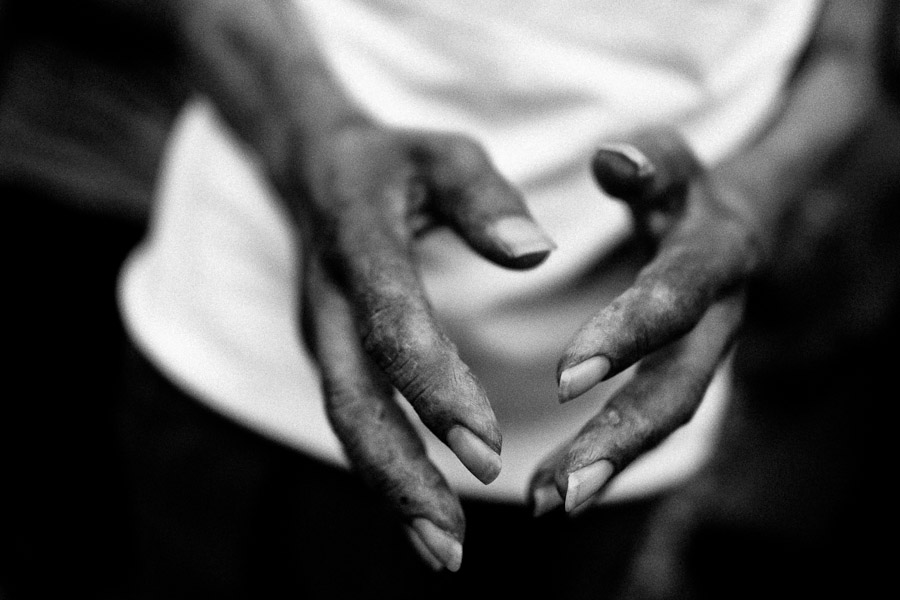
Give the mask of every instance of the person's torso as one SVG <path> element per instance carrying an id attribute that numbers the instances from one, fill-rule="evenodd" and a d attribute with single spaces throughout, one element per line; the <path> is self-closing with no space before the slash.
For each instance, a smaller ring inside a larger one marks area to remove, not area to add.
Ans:
<path id="1" fill-rule="evenodd" d="M 640 128 L 664 123 L 682 130 L 702 160 L 710 164 L 739 149 L 761 127 L 774 105 L 815 18 L 818 3 L 812 0 L 764 0 L 502 1 L 323 0 L 302 5 L 335 71 L 352 96 L 375 117 L 393 125 L 468 133 L 483 143 L 501 172 L 523 191 L 532 211 L 560 246 L 543 266 L 527 273 L 507 271 L 473 255 L 447 230 L 428 235 L 415 249 L 423 283 L 442 324 L 488 391 L 504 433 L 504 472 L 492 486 L 480 486 L 429 433 L 430 451 L 456 487 L 471 494 L 521 500 L 532 466 L 588 418 L 628 375 L 601 386 L 591 396 L 561 407 L 556 402 L 555 361 L 578 326 L 628 285 L 637 267 L 628 260 L 599 263 L 628 236 L 630 225 L 625 208 L 597 191 L 587 166 L 594 146 Z M 340 461 L 340 449 L 324 418 L 316 369 L 297 338 L 297 243 L 253 158 L 228 133 L 208 104 L 198 103 L 184 115 L 169 154 L 152 236 L 127 267 L 122 286 L 123 310 L 136 341 L 164 371 L 203 400 L 260 431 L 320 457 Z M 696 419 L 616 481 L 613 498 L 657 488 L 688 473 L 704 455 L 722 404 L 724 382 L 718 379 Z"/>

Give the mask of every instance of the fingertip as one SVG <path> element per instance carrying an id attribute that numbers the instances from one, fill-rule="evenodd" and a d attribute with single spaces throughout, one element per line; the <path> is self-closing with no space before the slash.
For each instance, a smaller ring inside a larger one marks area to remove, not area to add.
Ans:
<path id="1" fill-rule="evenodd" d="M 419 540 L 432 558 L 442 566 L 452 572 L 458 571 L 461 565 L 463 551 L 461 542 L 449 533 L 443 530 L 426 518 L 417 518 L 412 520 L 411 525 L 414 534 Z M 430 565 L 435 563 L 428 560 L 427 555 L 423 556 Z"/>
<path id="2" fill-rule="evenodd" d="M 489 237 L 497 242 L 502 248 L 508 260 L 507 265 L 516 268 L 529 268 L 535 266 L 547 258 L 550 253 L 557 248 L 556 244 L 544 230 L 532 219 L 523 215 L 513 215 L 502 217 L 487 226 Z"/>
<path id="3" fill-rule="evenodd" d="M 655 165 L 645 154 L 634 145 L 626 143 L 606 143 L 596 149 L 592 162 L 592 170 L 596 181 L 605 192 L 614 197 L 623 198 L 628 198 L 641 195 L 650 185 L 657 172 Z"/>
<path id="4" fill-rule="evenodd" d="M 417 531 L 411 526 L 405 526 L 407 537 L 413 548 L 422 561 L 435 572 L 442 570 L 445 565 L 428 547 Z"/>
<path id="5" fill-rule="evenodd" d="M 580 396 L 604 380 L 611 370 L 611 362 L 606 356 L 594 356 L 567 368 L 560 375 L 558 385 L 559 403 L 565 403 Z"/>
<path id="6" fill-rule="evenodd" d="M 603 488 L 611 477 L 614 471 L 614 465 L 609 460 L 601 460 L 581 468 L 569 474 L 567 482 L 567 488 L 565 498 L 565 511 L 570 513 L 583 504 Z"/>
<path id="7" fill-rule="evenodd" d="M 502 467 L 501 455 L 492 449 L 481 439 L 468 429 L 462 426 L 455 426 L 447 434 L 446 443 L 467 469 L 481 481 L 487 485 L 498 477 Z"/>

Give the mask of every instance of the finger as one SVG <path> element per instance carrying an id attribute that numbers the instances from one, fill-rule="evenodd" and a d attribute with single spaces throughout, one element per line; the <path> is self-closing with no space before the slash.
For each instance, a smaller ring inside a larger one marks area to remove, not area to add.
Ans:
<path id="1" fill-rule="evenodd" d="M 499 475 L 501 438 L 500 431 L 484 390 L 458 355 L 457 349 L 435 322 L 412 263 L 407 240 L 400 239 L 392 229 L 396 226 L 383 211 L 372 210 L 370 214 L 346 219 L 344 225 L 336 230 L 325 265 L 330 275 L 352 302 L 363 346 L 392 383 L 410 403 L 425 425 L 441 440 L 448 445 L 467 468 L 484 483 L 492 481 Z M 394 193 L 404 193 L 404 188 L 398 188 Z"/>
<path id="2" fill-rule="evenodd" d="M 534 517 L 542 516 L 562 507 L 565 499 L 559 493 L 555 480 L 555 474 L 557 466 L 562 461 L 571 441 L 561 445 L 552 452 L 540 462 L 529 482 L 527 495 L 529 507 Z"/>
<path id="3" fill-rule="evenodd" d="M 664 240 L 657 257 L 640 272 L 634 284 L 581 327 L 564 353 L 558 365 L 559 398 L 562 403 L 576 398 L 601 381 L 620 372 L 641 358 L 691 330 L 714 301 L 733 290 L 736 285 L 753 270 L 756 253 L 751 247 L 752 241 L 741 224 L 727 219 L 696 219 L 703 227 L 686 221 L 683 225 Z"/>
<path id="4" fill-rule="evenodd" d="M 400 408 L 393 399 L 393 388 L 360 346 L 351 306 L 333 283 L 329 281 L 316 261 L 310 261 L 307 272 L 304 314 L 305 334 L 321 368 L 328 417 L 354 469 L 405 521 L 408 536 L 421 557 L 431 566 L 456 571 L 460 565 L 465 524 L 461 506 L 441 474 L 428 459 L 424 445 Z"/>
<path id="5" fill-rule="evenodd" d="M 504 267 L 520 269 L 533 267 L 545 260 L 556 245 L 531 215 L 522 196 L 495 168 L 483 148 L 475 142 L 459 136 L 431 136 L 419 146 L 418 158 L 430 186 L 431 194 L 429 205 L 442 219 L 450 223 L 474 250 L 486 258 Z"/>
<path id="6" fill-rule="evenodd" d="M 643 211 L 668 205 L 678 196 L 683 197 L 687 186 L 702 170 L 700 163 L 681 135 L 672 129 L 659 128 L 638 133 L 625 140 L 601 144 L 596 151 L 592 161 L 592 172 L 599 186 L 609 195 L 627 202 L 633 209 Z"/>
<path id="7" fill-rule="evenodd" d="M 681 340 L 644 359 L 632 380 L 616 393 L 603 409 L 583 427 L 557 464 L 554 476 L 556 485 L 568 511 L 572 511 L 602 490 L 614 476 L 641 454 L 652 448 L 692 417 L 721 361 L 730 347 L 739 327 L 743 311 L 743 294 L 734 294 L 712 306 L 695 329 Z"/>

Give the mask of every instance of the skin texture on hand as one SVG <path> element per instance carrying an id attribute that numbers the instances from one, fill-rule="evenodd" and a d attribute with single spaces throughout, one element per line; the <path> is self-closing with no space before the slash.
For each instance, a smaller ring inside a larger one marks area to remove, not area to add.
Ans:
<path id="1" fill-rule="evenodd" d="M 457 135 L 392 129 L 372 121 L 354 106 L 332 74 L 294 2 L 283 0 L 169 0 L 159 2 L 88 0 L 121 13 L 153 20 L 171 29 L 182 56 L 181 66 L 192 85 L 210 98 L 227 123 L 259 158 L 296 229 L 301 253 L 298 326 L 322 372 L 327 415 L 354 469 L 373 487 L 410 527 L 410 539 L 428 565 L 456 570 L 461 562 L 465 520 L 457 498 L 426 455 L 421 441 L 395 401 L 395 389 L 409 402 L 425 425 L 446 443 L 478 480 L 489 484 L 500 472 L 501 433 L 485 393 L 433 317 L 411 257 L 411 243 L 429 227 L 449 226 L 484 258 L 512 269 L 532 268 L 544 260 L 555 245 L 532 219 L 521 196 L 494 168 L 486 152 L 476 142 Z"/>
<path id="2" fill-rule="evenodd" d="M 461 543 L 463 527 L 461 507 L 438 471 L 427 458 L 421 442 L 392 398 L 396 388 L 430 429 L 451 448 L 474 475 L 487 484 L 499 474 L 500 432 L 484 391 L 457 354 L 455 346 L 436 325 L 410 259 L 409 246 L 422 229 L 441 222 L 451 226 L 480 254 L 510 268 L 529 268 L 544 258 L 552 245 L 530 219 L 519 196 L 492 168 L 484 152 L 470 141 L 454 136 L 398 131 L 366 126 L 350 128 L 331 138 L 333 145 L 315 162 L 308 182 L 311 198 L 310 220 L 304 222 L 304 331 L 323 372 L 328 415 L 356 470 L 411 522 L 426 546 L 443 554 L 440 561 L 448 568 L 458 568 L 460 548 L 440 542 L 431 526 L 423 526 L 422 518 Z"/>
<path id="3" fill-rule="evenodd" d="M 599 149 L 592 165 L 597 182 L 609 193 L 615 193 L 631 207 L 641 236 L 655 247 L 656 257 L 640 272 L 632 286 L 586 323 L 576 334 L 559 363 L 560 401 L 569 402 L 601 381 L 641 360 L 633 379 L 620 388 L 598 414 L 587 423 L 572 440 L 541 463 L 530 485 L 534 510 L 539 515 L 563 503 L 569 512 L 595 497 L 619 471 L 692 417 L 716 369 L 730 348 L 740 325 L 744 299 L 743 281 L 759 261 L 758 245 L 745 221 L 728 205 L 726 186 L 703 173 L 694 156 L 673 131 L 662 130 L 643 133 L 629 142 Z"/>
<path id="4" fill-rule="evenodd" d="M 540 463 L 529 489 L 535 512 L 540 514 L 564 504 L 569 511 L 597 500 L 608 482 L 637 456 L 651 448 L 694 415 L 709 380 L 735 338 L 741 324 L 746 286 L 778 260 L 777 235 L 801 192 L 817 180 L 862 125 L 873 101 L 872 46 L 874 7 L 842 0 L 829 3 L 790 85 L 782 108 L 762 135 L 746 151 L 705 173 L 676 133 L 664 130 L 649 131 L 598 150 L 593 166 L 595 178 L 608 193 L 629 204 L 640 236 L 653 246 L 656 255 L 639 274 L 633 286 L 593 317 L 575 336 L 559 363 L 560 401 L 568 401 L 641 359 L 635 377 L 570 441 Z"/>
<path id="5" fill-rule="evenodd" d="M 656 257 L 640 271 L 633 286 L 595 316 L 576 334 L 560 361 L 558 370 L 561 383 L 566 384 L 568 370 L 593 357 L 603 357 L 609 361 L 609 369 L 603 378 L 617 374 L 644 356 L 686 333 L 696 325 L 712 302 L 738 285 L 761 261 L 757 234 L 734 206 L 744 202 L 728 184 L 705 176 L 691 153 L 674 132 L 659 131 L 638 136 L 631 147 L 653 171 L 648 175 L 630 174 L 610 168 L 610 164 L 622 158 L 618 150 L 601 149 L 595 156 L 593 168 L 599 184 L 609 192 L 617 189 L 634 214 L 639 234 L 655 247 Z M 561 399 L 566 402 L 575 396 L 561 384 Z M 629 183 L 636 189 L 631 195 L 624 192 Z"/>

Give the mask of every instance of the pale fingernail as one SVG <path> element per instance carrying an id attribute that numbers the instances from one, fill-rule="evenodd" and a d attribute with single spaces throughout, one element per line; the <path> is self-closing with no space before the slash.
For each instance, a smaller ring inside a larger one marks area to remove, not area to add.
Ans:
<path id="1" fill-rule="evenodd" d="M 502 218 L 491 225 L 492 234 L 504 244 L 511 257 L 522 258 L 531 255 L 545 254 L 555 249 L 557 246 L 535 222 L 523 216 L 512 216 Z"/>
<path id="2" fill-rule="evenodd" d="M 447 444 L 465 466 L 470 471 L 481 481 L 486 484 L 491 482 L 499 475 L 502 465 L 501 457 L 486 445 L 483 441 L 463 426 L 456 426 L 447 433 Z"/>
<path id="3" fill-rule="evenodd" d="M 405 526 L 406 534 L 411 544 L 417 553 L 430 568 L 435 571 L 439 571 L 444 568 L 444 563 L 435 556 L 428 548 L 416 530 L 410 526 Z"/>
<path id="4" fill-rule="evenodd" d="M 588 359 L 563 371 L 560 377 L 558 392 L 560 402 L 564 403 L 581 395 L 602 381 L 608 373 L 611 367 L 610 360 L 602 356 L 596 356 Z"/>
<path id="5" fill-rule="evenodd" d="M 558 491 L 554 485 L 550 485 L 537 488 L 533 491 L 532 497 L 533 509 L 533 516 L 538 517 L 548 513 L 558 507 L 563 505 L 563 500 Z"/>
<path id="6" fill-rule="evenodd" d="M 647 178 L 655 173 L 655 168 L 651 160 L 634 145 L 625 143 L 603 143 L 597 149 L 597 153 L 606 152 L 615 155 L 625 161 L 629 166 L 629 172 L 619 174 L 628 177 Z"/>
<path id="7" fill-rule="evenodd" d="M 411 524 L 414 531 L 424 546 L 440 565 L 455 573 L 460 568 L 462 559 L 462 544 L 452 536 L 425 518 L 418 518 L 413 520 Z"/>
<path id="8" fill-rule="evenodd" d="M 570 512 L 582 504 L 601 489 L 613 474 L 614 468 L 611 462 L 607 460 L 600 460 L 570 474 L 568 478 L 565 506 L 566 512 Z"/>

